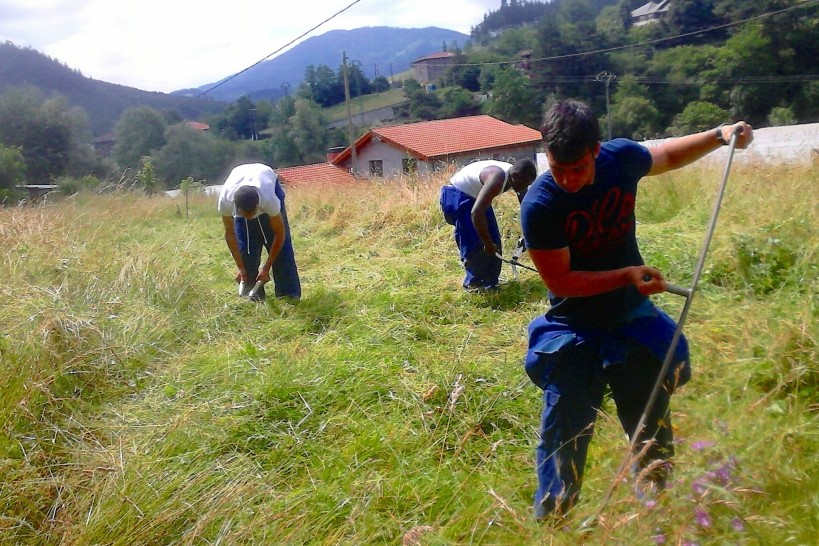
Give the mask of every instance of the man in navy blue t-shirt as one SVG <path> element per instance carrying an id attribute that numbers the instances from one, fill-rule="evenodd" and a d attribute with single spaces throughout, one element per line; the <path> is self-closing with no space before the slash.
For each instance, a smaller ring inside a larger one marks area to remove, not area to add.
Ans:
<path id="1" fill-rule="evenodd" d="M 538 486 L 535 496 L 535 515 L 539 518 L 565 513 L 578 500 L 588 447 L 606 387 L 610 389 L 622 426 L 631 438 L 646 406 L 676 326 L 673 320 L 653 305 L 647 296 L 665 291 L 666 283 L 660 271 L 644 264 L 636 240 L 634 214 L 637 186 L 642 177 L 661 174 L 691 163 L 727 143 L 736 126 L 744 130 L 737 138 L 737 148 L 746 148 L 753 139 L 751 126 L 741 122 L 670 140 L 650 149 L 630 140 L 620 138 L 601 144 L 598 119 L 588 106 L 574 100 L 556 102 L 545 115 L 541 130 L 550 170 L 534 180 L 521 205 L 521 222 L 528 253 L 550 291 L 550 310 L 530 323 L 525 369 L 531 380 L 543 390 L 543 407 L 536 459 Z M 691 378 L 687 342 L 683 337 L 676 349 L 674 363 L 636 444 L 637 466 L 648 485 L 664 486 L 669 469 L 668 459 L 673 455 L 669 402 L 671 392 Z"/>

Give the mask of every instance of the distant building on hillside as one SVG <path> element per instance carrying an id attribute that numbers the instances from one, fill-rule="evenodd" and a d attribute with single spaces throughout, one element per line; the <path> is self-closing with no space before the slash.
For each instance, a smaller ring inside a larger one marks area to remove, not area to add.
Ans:
<path id="1" fill-rule="evenodd" d="M 105 158 L 110 157 L 117 140 L 114 132 L 108 132 L 91 141 L 91 145 L 97 155 Z M 184 121 L 184 123 L 193 129 L 203 131 L 208 131 L 210 128 L 208 124 L 192 121 Z"/>
<path id="2" fill-rule="evenodd" d="M 444 51 L 429 54 L 411 62 L 414 77 L 420 84 L 425 85 L 434 82 L 438 79 L 443 76 L 447 68 L 454 62 L 455 54 L 451 52 Z"/>
<path id="3" fill-rule="evenodd" d="M 114 146 L 116 142 L 116 135 L 112 132 L 108 132 L 98 137 L 91 142 L 91 146 L 97 155 L 105 158 L 110 157 Z"/>
<path id="4" fill-rule="evenodd" d="M 633 26 L 640 26 L 661 20 L 669 12 L 670 0 L 662 0 L 659 2 L 650 1 L 647 3 L 634 10 L 630 13 Z"/>

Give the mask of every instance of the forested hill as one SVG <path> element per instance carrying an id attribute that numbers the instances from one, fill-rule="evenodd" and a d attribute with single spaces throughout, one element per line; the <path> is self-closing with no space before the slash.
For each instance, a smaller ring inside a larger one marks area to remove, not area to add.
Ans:
<path id="1" fill-rule="evenodd" d="M 336 70 L 342 63 L 342 54 L 346 52 L 349 63 L 356 63 L 367 77 L 371 79 L 377 76 L 391 77 L 410 68 L 412 61 L 427 54 L 440 51 L 445 47 L 452 50 L 463 47 L 469 39 L 468 35 L 451 30 L 434 27 L 415 29 L 384 27 L 365 27 L 349 30 L 336 30 L 310 38 L 272 59 L 265 61 L 210 91 L 207 95 L 215 99 L 232 101 L 247 94 L 254 99 L 264 98 L 276 100 L 285 94 L 287 86 L 293 91 L 303 79 L 306 67 L 324 65 Z M 212 88 L 218 81 L 193 90 L 181 90 L 173 94 L 193 94 Z"/>
<path id="2" fill-rule="evenodd" d="M 124 110 L 132 106 L 145 105 L 161 110 L 174 110 L 187 119 L 199 119 L 207 115 L 224 110 L 226 104 L 209 99 L 192 99 L 155 92 L 150 92 L 84 77 L 79 70 L 71 68 L 60 62 L 33 49 L 20 47 L 10 42 L 0 43 L 0 95 L 13 87 L 36 87 L 47 97 L 57 94 L 65 98 L 70 105 L 83 108 L 88 115 L 91 130 L 96 135 L 111 131 Z"/>

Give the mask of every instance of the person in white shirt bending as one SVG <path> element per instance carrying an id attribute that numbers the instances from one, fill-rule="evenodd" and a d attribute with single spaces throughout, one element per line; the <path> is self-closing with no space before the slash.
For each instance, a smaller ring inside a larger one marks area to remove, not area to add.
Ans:
<path id="1" fill-rule="evenodd" d="M 301 289 L 285 207 L 285 193 L 274 170 L 269 166 L 259 163 L 240 165 L 233 169 L 227 178 L 218 198 L 218 210 L 222 218 L 225 230 L 225 240 L 238 269 L 235 279 L 242 288 L 240 294 L 247 297 L 258 280 L 263 284 L 252 296 L 254 300 L 265 301 L 264 285 L 273 277 L 276 297 L 289 297 L 297 299 L 301 298 Z M 268 258 L 261 267 L 262 245 L 268 250 Z"/>

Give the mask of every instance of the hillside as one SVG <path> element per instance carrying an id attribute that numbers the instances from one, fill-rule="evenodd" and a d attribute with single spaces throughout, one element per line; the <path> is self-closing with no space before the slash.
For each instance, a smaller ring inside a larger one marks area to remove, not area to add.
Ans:
<path id="1" fill-rule="evenodd" d="M 1 279 L 0 351 L 5 379 L 0 385 L 0 544 L 73 545 L 468 545 L 814 545 L 818 528 L 817 344 L 816 297 L 819 288 L 816 174 L 808 168 L 743 166 L 733 169 L 720 219 L 685 330 L 692 347 L 694 377 L 671 400 L 676 442 L 674 483 L 653 502 L 638 499 L 627 482 L 617 487 L 597 526 L 582 525 L 599 508 L 627 448 L 612 402 L 603 405 L 592 444 L 580 504 L 560 522 L 542 523 L 532 519 L 533 463 L 542 395 L 523 371 L 527 323 L 547 309 L 547 292 L 537 274 L 522 270 L 517 282 L 505 266 L 499 291 L 469 295 L 460 288 L 463 273 L 451 228 L 441 216 L 437 195 L 447 176 L 335 187 L 288 187 L 287 206 L 304 293 L 301 302 L 271 300 L 261 306 L 238 298 L 214 196 L 193 196 L 188 219 L 185 199 L 133 194 L 82 194 L 49 205 L 0 208 Z M 688 285 L 722 170 L 691 167 L 645 183 L 636 206 L 642 255 L 677 284 Z M 512 196 L 495 201 L 507 255 L 517 236 L 518 206 Z M 656 302 L 676 319 L 683 305 L 680 297 L 661 293 Z"/>
<path id="2" fill-rule="evenodd" d="M 22 48 L 10 42 L 0 43 L 0 94 L 9 88 L 32 86 L 40 90 L 47 96 L 58 94 L 64 97 L 70 105 L 83 108 L 88 115 L 91 129 L 95 136 L 111 131 L 124 110 L 130 107 L 145 105 L 161 110 L 177 110 L 185 119 L 196 120 L 210 114 L 222 111 L 227 105 L 211 98 L 194 100 L 162 93 L 144 91 L 129 87 L 96 80 L 83 76 L 80 70 L 74 69 L 31 48 Z"/>
<path id="3" fill-rule="evenodd" d="M 387 27 L 365 27 L 351 30 L 336 30 L 310 38 L 272 59 L 265 61 L 221 85 L 207 94 L 214 99 L 232 101 L 248 93 L 252 99 L 277 99 L 284 95 L 283 84 L 288 84 L 291 90 L 296 88 L 303 79 L 305 68 L 309 65 L 325 65 L 336 71 L 342 63 L 342 53 L 346 52 L 349 62 L 361 62 L 361 70 L 371 79 L 378 75 L 390 78 L 394 75 L 409 69 L 412 61 L 426 54 L 442 50 L 444 42 L 450 47 L 463 47 L 470 36 L 455 31 L 434 27 L 419 29 L 410 29 Z M 174 92 L 175 95 L 191 95 L 200 93 L 226 80 L 222 80 L 196 88 Z"/>

